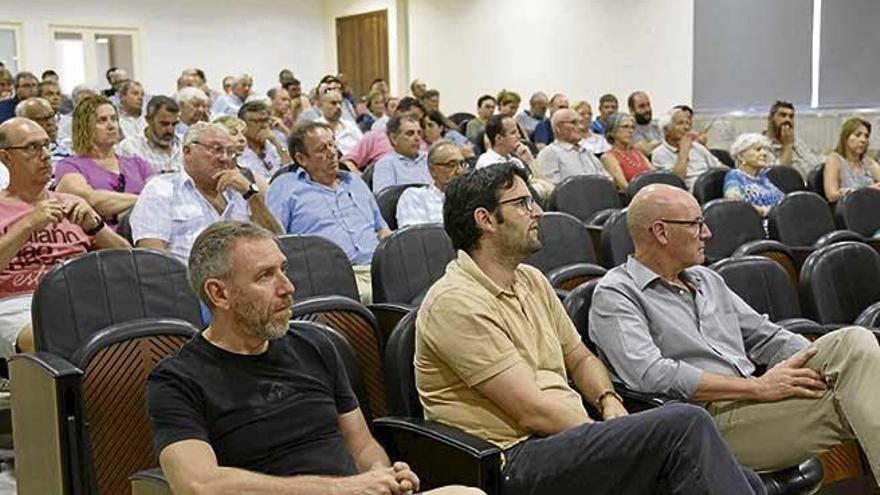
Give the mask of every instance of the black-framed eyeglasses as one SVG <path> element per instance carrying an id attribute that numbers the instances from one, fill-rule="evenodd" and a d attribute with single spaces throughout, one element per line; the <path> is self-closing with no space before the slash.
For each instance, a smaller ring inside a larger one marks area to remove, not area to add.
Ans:
<path id="1" fill-rule="evenodd" d="M 1 149 L 12 150 L 19 150 L 27 154 L 31 155 L 35 155 L 39 154 L 42 150 L 50 151 L 51 141 L 47 140 L 35 142 L 22 145 L 12 146 L 5 146 Z"/>
<path id="2" fill-rule="evenodd" d="M 506 204 L 509 204 L 522 209 L 531 214 L 536 209 L 538 205 L 534 198 L 530 195 L 520 197 L 506 200 L 498 202 L 499 207 Z"/>
<path id="3" fill-rule="evenodd" d="M 465 168 L 468 164 L 463 160 L 451 160 L 446 162 L 442 162 L 432 163 L 431 166 L 444 168 L 449 169 L 458 169 Z"/>
<path id="4" fill-rule="evenodd" d="M 236 158 L 238 154 L 237 149 L 233 147 L 225 147 L 219 144 L 208 145 L 197 141 L 193 141 L 189 144 L 193 144 L 201 146 L 207 149 L 211 153 L 216 156 L 221 157 Z"/>
<path id="5" fill-rule="evenodd" d="M 698 232 L 702 232 L 704 227 L 706 224 L 704 217 L 702 217 L 692 220 L 670 219 L 660 219 L 660 221 L 665 223 L 672 224 L 683 225 L 696 226 Z"/>

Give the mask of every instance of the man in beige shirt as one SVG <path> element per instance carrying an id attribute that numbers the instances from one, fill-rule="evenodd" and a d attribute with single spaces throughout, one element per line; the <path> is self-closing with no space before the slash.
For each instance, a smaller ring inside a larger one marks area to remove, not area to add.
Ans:
<path id="1" fill-rule="evenodd" d="M 543 211 L 528 192 L 525 170 L 507 162 L 480 169 L 454 179 L 447 188 L 443 224 L 459 254 L 442 278 L 429 291 L 418 314 L 415 357 L 416 381 L 426 418 L 453 426 L 504 448 L 503 491 L 507 494 L 552 493 L 556 495 L 581 494 L 588 487 L 593 494 L 714 493 L 746 494 L 765 493 L 754 473 L 737 465 L 705 410 L 690 405 L 672 405 L 628 417 L 603 364 L 585 347 L 549 283 L 538 270 L 520 263 L 542 247 L 537 223 Z M 598 410 L 604 422 L 591 420 L 583 400 Z"/>

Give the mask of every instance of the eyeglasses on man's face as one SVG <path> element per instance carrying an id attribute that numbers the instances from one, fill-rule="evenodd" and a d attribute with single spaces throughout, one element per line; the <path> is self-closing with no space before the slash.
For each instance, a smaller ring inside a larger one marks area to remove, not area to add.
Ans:
<path id="1" fill-rule="evenodd" d="M 215 144 L 209 145 L 196 141 L 192 141 L 191 144 L 202 146 L 206 149 L 212 154 L 217 157 L 224 158 L 234 158 L 238 155 L 236 147 L 226 147 L 219 144 Z"/>
<path id="2" fill-rule="evenodd" d="M 664 223 L 676 225 L 695 226 L 697 235 L 703 232 L 703 230 L 706 225 L 705 219 L 703 217 L 699 217 L 699 218 L 691 220 L 675 219 L 658 219 Z"/>
<path id="3" fill-rule="evenodd" d="M 523 196 L 502 201 L 499 201 L 499 207 L 504 205 L 509 204 L 530 213 L 534 212 L 538 207 L 538 205 L 534 198 L 530 195 L 525 195 L 527 196 Z"/>
<path id="4" fill-rule="evenodd" d="M 8 150 L 18 150 L 28 155 L 34 156 L 40 154 L 43 150 L 50 151 L 51 142 L 48 140 L 39 141 L 15 146 L 6 146 L 1 149 Z"/>

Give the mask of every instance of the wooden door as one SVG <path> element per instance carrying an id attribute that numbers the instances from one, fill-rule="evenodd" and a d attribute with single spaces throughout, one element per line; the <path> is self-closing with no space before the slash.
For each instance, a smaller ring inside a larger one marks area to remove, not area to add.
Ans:
<path id="1" fill-rule="evenodd" d="M 337 70 L 343 74 L 351 92 L 358 99 L 369 91 L 370 83 L 377 78 L 389 79 L 388 32 L 387 10 L 382 10 L 356 15 L 336 18 L 337 58 Z"/>

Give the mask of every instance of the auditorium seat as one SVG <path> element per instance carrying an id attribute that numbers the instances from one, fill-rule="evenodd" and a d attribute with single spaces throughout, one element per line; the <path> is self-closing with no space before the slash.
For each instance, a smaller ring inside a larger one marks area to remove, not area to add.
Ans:
<path id="1" fill-rule="evenodd" d="M 602 176 L 577 175 L 567 178 L 558 184 L 551 194 L 548 203 L 548 210 L 568 213 L 588 225 L 602 225 L 611 213 L 623 206 L 620 196 L 611 180 Z"/>
<path id="2" fill-rule="evenodd" d="M 133 246 L 134 246 L 133 236 L 130 221 L 130 216 L 131 210 L 128 210 L 118 216 L 118 222 L 116 228 L 116 232 L 125 239 Z"/>
<path id="3" fill-rule="evenodd" d="M 847 325 L 856 324 L 874 328 L 880 327 L 879 311 L 880 297 L 880 254 L 866 244 L 855 242 L 842 242 L 823 247 L 810 254 L 803 265 L 800 276 L 800 295 L 806 316 L 823 324 Z"/>
<path id="4" fill-rule="evenodd" d="M 796 169 L 790 166 L 780 165 L 768 167 L 767 176 L 772 183 L 783 192 L 787 194 L 793 192 L 806 190 L 806 185 L 804 179 Z"/>
<path id="5" fill-rule="evenodd" d="M 626 193 L 629 201 L 643 188 L 652 184 L 665 184 L 687 190 L 687 186 L 683 180 L 675 174 L 665 171 L 653 171 L 641 173 L 630 181 L 626 191 Z"/>
<path id="6" fill-rule="evenodd" d="M 734 159 L 730 154 L 728 150 L 722 149 L 712 148 L 708 150 L 720 161 L 720 162 L 726 166 L 731 168 L 735 168 L 736 164 Z"/>
<path id="7" fill-rule="evenodd" d="M 456 126 L 460 126 L 462 123 L 466 123 L 469 120 L 475 118 L 475 115 L 467 112 L 456 112 L 449 116 L 449 118 Z"/>
<path id="8" fill-rule="evenodd" d="M 837 203 L 835 207 L 835 213 L 836 223 L 843 228 L 853 231 L 869 239 L 874 238 L 874 244 L 880 242 L 878 235 L 880 231 L 880 191 L 871 187 L 864 187 L 852 191 L 844 195 Z"/>
<path id="9" fill-rule="evenodd" d="M 396 216 L 397 210 L 397 206 L 401 196 L 405 190 L 414 187 L 427 187 L 422 184 L 403 184 L 390 186 L 384 189 L 376 194 L 376 201 L 382 216 L 391 230 L 395 230 L 399 227 Z"/>
<path id="10" fill-rule="evenodd" d="M 824 162 L 815 166 L 808 172 L 806 180 L 807 190 L 808 190 L 817 194 L 824 199 L 826 199 L 824 188 L 824 169 L 825 165 Z"/>
<path id="11" fill-rule="evenodd" d="M 743 201 L 730 199 L 717 199 L 711 201 L 703 206 L 703 217 L 712 234 L 711 238 L 706 242 L 705 253 L 707 264 L 713 263 L 719 260 L 733 255 L 742 256 L 753 254 L 769 254 L 775 259 L 789 259 L 788 266 L 794 267 L 794 260 L 792 250 L 778 241 L 766 239 L 762 218 L 751 204 Z"/>
<path id="12" fill-rule="evenodd" d="M 562 212 L 547 212 L 539 219 L 539 225 L 542 248 L 531 256 L 524 262 L 541 270 L 554 288 L 567 291 L 590 279 L 598 278 L 605 274 L 606 270 L 598 265 L 589 230 L 573 216 Z"/>
<path id="13" fill-rule="evenodd" d="M 601 263 L 605 268 L 610 269 L 625 262 L 628 256 L 634 253 L 634 244 L 629 233 L 626 221 L 626 208 L 615 212 L 611 215 L 605 223 L 601 231 L 600 250 L 600 257 Z"/>
<path id="14" fill-rule="evenodd" d="M 359 295 L 356 280 L 350 262 L 342 249 L 330 240 L 317 235 L 308 235 L 291 234 L 278 237 L 278 243 L 287 260 L 286 274 L 296 287 L 295 298 L 299 300 L 315 296 L 330 295 L 339 295 L 358 301 Z"/>
<path id="15" fill-rule="evenodd" d="M 366 184 L 370 190 L 372 190 L 373 184 L 373 176 L 375 163 L 371 163 L 364 169 L 360 177 Z"/>
<path id="16" fill-rule="evenodd" d="M 418 305 L 430 286 L 444 274 L 446 266 L 456 256 L 452 244 L 442 225 L 436 224 L 412 225 L 393 233 L 381 242 L 374 253 L 371 266 L 371 276 L 374 303 L 392 303 L 408 305 L 412 307 Z"/>
<path id="17" fill-rule="evenodd" d="M 694 183 L 693 194 L 699 204 L 704 205 L 710 201 L 724 197 L 723 188 L 725 176 L 730 169 L 726 168 L 719 168 L 711 168 L 699 176 Z"/>

